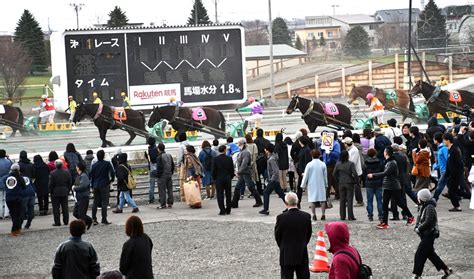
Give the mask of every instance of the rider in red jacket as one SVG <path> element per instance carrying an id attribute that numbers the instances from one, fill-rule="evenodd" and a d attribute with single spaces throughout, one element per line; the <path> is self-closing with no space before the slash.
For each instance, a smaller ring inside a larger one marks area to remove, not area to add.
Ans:
<path id="1" fill-rule="evenodd" d="M 340 252 L 345 251 L 352 254 L 359 261 L 359 256 L 357 250 L 349 244 L 349 230 L 347 224 L 342 222 L 332 222 L 325 224 L 325 228 L 330 244 L 329 252 L 333 253 L 333 257 L 328 278 L 331 279 L 354 279 L 358 278 L 359 266 L 350 256 Z"/>

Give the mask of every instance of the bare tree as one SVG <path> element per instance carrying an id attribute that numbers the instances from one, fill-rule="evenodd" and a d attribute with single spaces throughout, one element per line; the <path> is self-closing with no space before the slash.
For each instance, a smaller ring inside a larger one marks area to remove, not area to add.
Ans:
<path id="1" fill-rule="evenodd" d="M 12 99 L 16 93 L 21 96 L 25 92 L 21 90 L 18 90 L 20 85 L 23 83 L 28 74 L 31 67 L 32 60 L 26 51 L 21 45 L 20 43 L 16 43 L 9 39 L 0 41 L 0 83 L 3 87 L 3 96 Z"/>
<path id="2" fill-rule="evenodd" d="M 395 18 L 393 22 L 381 24 L 376 31 L 376 35 L 378 40 L 378 47 L 382 48 L 387 56 L 389 48 L 398 48 L 402 50 L 406 48 L 408 43 L 408 36 L 409 28 L 407 23 L 402 21 L 400 18 Z"/>
<path id="3" fill-rule="evenodd" d="M 246 21 L 242 22 L 243 27 L 244 25 L 245 31 L 245 35 L 246 45 L 265 45 L 269 43 L 268 34 L 268 24 L 262 21 L 258 20 L 255 20 L 251 21 Z"/>

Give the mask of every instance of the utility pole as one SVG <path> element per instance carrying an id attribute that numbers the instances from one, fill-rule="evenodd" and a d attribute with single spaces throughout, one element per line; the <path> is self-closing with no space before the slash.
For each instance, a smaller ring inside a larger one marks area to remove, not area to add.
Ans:
<path id="1" fill-rule="evenodd" d="M 275 102 L 274 87 L 274 74 L 273 55 L 273 43 L 272 24 L 271 4 L 271 0 L 268 0 L 269 18 L 269 35 L 270 59 L 270 81 L 271 87 L 270 85 L 271 102 L 273 103 Z"/>
<path id="2" fill-rule="evenodd" d="M 408 55 L 407 59 L 408 65 L 407 64 L 409 83 L 409 89 L 411 89 L 412 85 L 411 66 L 411 52 L 412 46 L 411 42 L 412 24 L 412 0 L 409 0 L 409 15 L 408 22 L 409 20 L 409 25 L 408 30 L 409 28 L 408 37 L 408 47 L 407 52 L 408 50 Z"/>
<path id="3" fill-rule="evenodd" d="M 333 8 L 333 17 L 335 14 L 335 8 L 340 6 L 338 5 L 333 4 L 333 5 L 330 6 Z"/>
<path id="4" fill-rule="evenodd" d="M 197 27 L 198 23 L 198 15 L 197 4 L 197 0 L 195 0 L 194 6 L 195 16 L 195 24 Z"/>
<path id="5" fill-rule="evenodd" d="M 76 14 L 76 24 L 78 30 L 79 28 L 79 12 L 82 8 L 85 5 L 82 3 L 77 4 L 75 3 L 70 3 L 70 5 L 74 10 Z"/>
<path id="6" fill-rule="evenodd" d="M 214 0 L 215 10 L 215 22 L 217 25 L 218 21 L 218 0 Z"/>

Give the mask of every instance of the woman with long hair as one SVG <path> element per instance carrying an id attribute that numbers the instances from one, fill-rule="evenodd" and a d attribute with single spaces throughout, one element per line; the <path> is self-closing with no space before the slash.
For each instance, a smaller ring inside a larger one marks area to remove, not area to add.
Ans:
<path id="1" fill-rule="evenodd" d="M 38 202 L 39 210 L 39 215 L 42 216 L 47 215 L 49 204 L 49 190 L 48 186 L 49 180 L 49 174 L 50 172 L 48 167 L 40 155 L 35 155 L 33 159 L 33 164 L 35 171 L 34 178 L 34 182 L 36 190 Z"/>

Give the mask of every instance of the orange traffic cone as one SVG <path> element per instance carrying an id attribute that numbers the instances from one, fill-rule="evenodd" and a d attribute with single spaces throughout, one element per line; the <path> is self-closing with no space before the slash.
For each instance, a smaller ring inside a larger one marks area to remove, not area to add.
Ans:
<path id="1" fill-rule="evenodd" d="M 324 272 L 328 273 L 329 271 L 329 264 L 325 241 L 323 232 L 321 229 L 318 233 L 316 244 L 316 248 L 314 254 L 313 265 L 309 266 L 309 270 L 312 272 Z"/>

